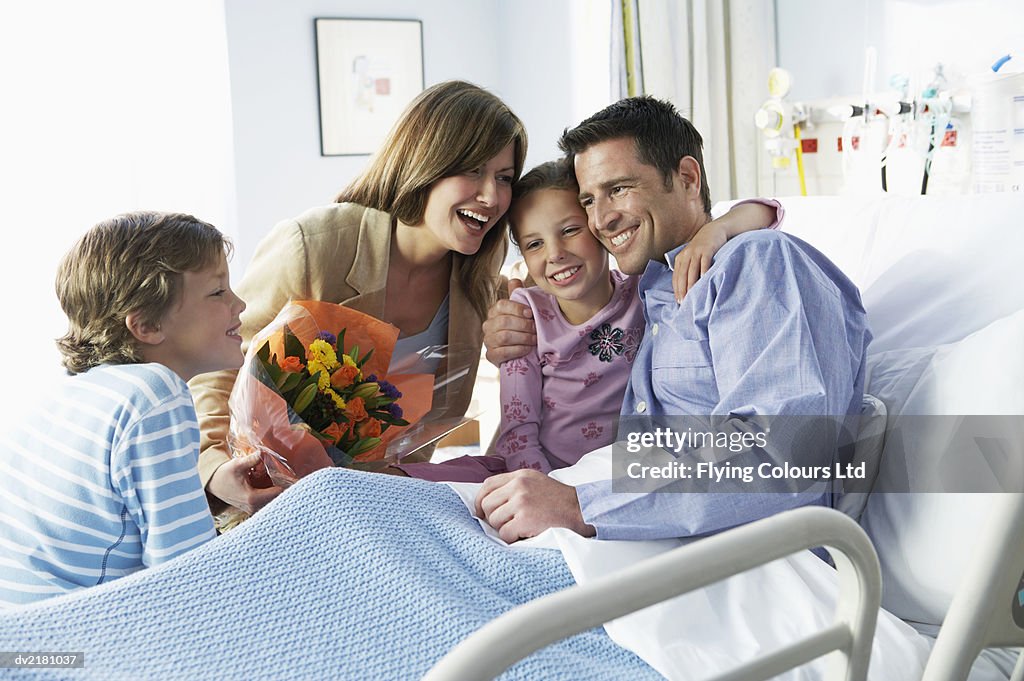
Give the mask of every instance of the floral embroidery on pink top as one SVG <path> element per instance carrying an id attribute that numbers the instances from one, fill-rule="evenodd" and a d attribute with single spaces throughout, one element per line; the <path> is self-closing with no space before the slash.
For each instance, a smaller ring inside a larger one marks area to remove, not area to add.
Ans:
<path id="1" fill-rule="evenodd" d="M 522 359 L 513 359 L 502 364 L 502 367 L 507 375 L 518 374 L 525 374 L 529 370 L 527 365 Z"/>
<path id="2" fill-rule="evenodd" d="M 592 421 L 584 426 L 581 430 L 582 435 L 588 440 L 592 440 L 600 437 L 604 430 L 604 426 L 599 425 Z"/>
<path id="3" fill-rule="evenodd" d="M 503 407 L 505 420 L 523 422 L 526 420 L 531 411 L 530 406 L 526 404 L 517 396 L 513 396 L 511 400 L 504 403 Z"/>

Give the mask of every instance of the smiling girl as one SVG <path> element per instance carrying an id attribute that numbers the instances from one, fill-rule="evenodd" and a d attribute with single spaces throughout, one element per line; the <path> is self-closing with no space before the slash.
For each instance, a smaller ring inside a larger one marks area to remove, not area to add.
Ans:
<path id="1" fill-rule="evenodd" d="M 439 464 L 401 464 L 401 470 L 412 477 L 441 481 L 479 482 L 492 475 L 529 467 L 546 473 L 576 463 L 584 454 L 614 441 L 616 423 L 633 359 L 643 334 L 644 320 L 638 294 L 638 278 L 610 269 L 608 253 L 590 231 L 586 211 L 581 207 L 572 166 L 565 160 L 545 163 L 531 170 L 515 185 L 510 215 L 511 235 L 522 253 L 534 287 L 516 289 L 510 299 L 530 307 L 537 331 L 537 347 L 524 357 L 507 361 L 500 366 L 501 420 L 493 456 L 465 456 Z M 675 260 L 676 268 L 685 272 L 687 263 L 711 258 L 728 237 L 767 225 L 775 214 L 773 207 L 754 203 L 706 226 L 688 245 L 686 258 Z"/>
<path id="2" fill-rule="evenodd" d="M 258 246 L 238 291 L 250 304 L 242 319 L 241 333 L 246 343 L 291 300 L 314 300 L 339 303 L 391 323 L 401 330 L 390 371 L 434 374 L 440 387 L 435 391 L 431 418 L 454 419 L 464 415 L 472 395 L 482 343 L 482 321 L 495 298 L 498 275 L 507 248 L 503 218 L 511 200 L 512 184 L 521 174 L 528 140 L 521 121 L 500 99 L 478 86 L 453 80 L 428 88 L 409 105 L 364 173 L 338 196 L 335 204 L 310 210 L 277 226 Z M 237 372 L 224 371 L 199 377 L 192 383 L 203 436 L 200 475 L 218 511 L 218 499 L 251 514 L 280 491 L 253 489 L 240 459 L 232 459 L 226 440 L 229 422 L 227 401 Z"/>

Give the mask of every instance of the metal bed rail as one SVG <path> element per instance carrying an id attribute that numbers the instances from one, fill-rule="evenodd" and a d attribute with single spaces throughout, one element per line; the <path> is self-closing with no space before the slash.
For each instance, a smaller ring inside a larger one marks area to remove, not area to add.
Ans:
<path id="1" fill-rule="evenodd" d="M 802 550 L 822 546 L 831 553 L 839 575 L 839 593 L 833 626 L 716 677 L 715 681 L 762 681 L 834 651 L 842 652 L 830 661 L 829 680 L 862 681 L 866 676 L 881 597 L 880 564 L 871 542 L 858 524 L 841 512 L 819 507 L 807 507 L 781 513 L 684 546 L 589 583 L 578 585 L 522 605 L 491 621 L 457 645 L 424 677 L 424 681 L 474 681 L 494 678 L 517 661 L 554 642 L 657 603 L 697 589 Z"/>

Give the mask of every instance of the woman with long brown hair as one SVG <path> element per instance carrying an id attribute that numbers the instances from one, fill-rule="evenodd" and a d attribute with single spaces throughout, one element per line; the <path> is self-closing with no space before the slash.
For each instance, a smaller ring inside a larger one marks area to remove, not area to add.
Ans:
<path id="1" fill-rule="evenodd" d="M 365 172 L 339 194 L 334 204 L 316 208 L 277 225 L 260 243 L 238 289 L 248 304 L 240 329 L 246 343 L 291 300 L 318 300 L 345 305 L 388 322 L 401 330 L 392 365 L 401 362 L 406 371 L 433 372 L 445 385 L 434 392 L 433 418 L 463 417 L 471 399 L 482 342 L 481 324 L 497 294 L 498 272 L 507 250 L 503 218 L 511 199 L 511 187 L 522 171 L 528 139 L 522 122 L 498 97 L 468 82 L 447 81 L 428 88 L 410 104 Z M 198 376 L 192 383 L 202 434 L 199 474 L 215 508 L 223 502 L 248 512 L 257 511 L 281 490 L 253 488 L 246 474 L 256 460 L 232 459 L 227 441 L 229 418 L 227 402 L 237 372 L 224 371 Z"/>

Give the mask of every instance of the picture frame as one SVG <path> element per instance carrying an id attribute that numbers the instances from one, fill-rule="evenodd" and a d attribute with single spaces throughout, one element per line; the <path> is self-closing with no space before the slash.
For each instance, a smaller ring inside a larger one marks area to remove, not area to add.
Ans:
<path id="1" fill-rule="evenodd" d="M 409 102 L 424 89 L 422 20 L 343 18 L 315 18 L 321 149 L 321 156 L 370 155 L 379 148 L 391 128 Z"/>

